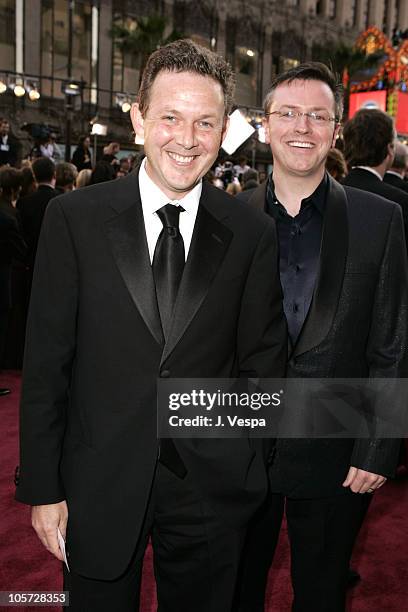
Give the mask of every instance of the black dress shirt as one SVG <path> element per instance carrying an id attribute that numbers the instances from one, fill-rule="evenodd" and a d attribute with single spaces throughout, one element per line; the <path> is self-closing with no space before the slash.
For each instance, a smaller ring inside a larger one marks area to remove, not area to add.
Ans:
<path id="1" fill-rule="evenodd" d="M 318 270 L 321 241 L 328 182 L 326 175 L 313 194 L 302 200 L 299 213 L 294 217 L 290 216 L 283 205 L 276 198 L 273 180 L 271 176 L 267 185 L 266 212 L 276 220 L 279 243 L 280 265 L 280 277 L 284 298 L 284 311 L 287 319 L 289 336 L 293 346 L 295 344 L 307 315 L 313 295 Z"/>

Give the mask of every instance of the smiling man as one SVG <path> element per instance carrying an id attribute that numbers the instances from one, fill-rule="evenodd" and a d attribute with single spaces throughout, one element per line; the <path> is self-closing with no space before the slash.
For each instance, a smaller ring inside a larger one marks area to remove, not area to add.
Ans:
<path id="1" fill-rule="evenodd" d="M 57 538 L 58 528 L 66 539 L 70 572 L 64 568 L 64 586 L 70 593 L 70 610 L 77 612 L 134 612 L 138 606 L 143 555 L 150 536 L 152 541 L 159 608 L 163 612 L 228 612 L 231 608 L 245 526 L 266 495 L 267 481 L 262 453 L 246 440 L 157 440 L 156 378 L 211 378 L 283 376 L 285 367 L 286 333 L 279 283 L 275 223 L 261 212 L 236 204 L 234 199 L 201 179 L 215 161 L 228 123 L 234 85 L 231 68 L 222 58 L 190 41 L 177 41 L 154 52 L 147 63 L 137 100 L 130 111 L 135 132 L 144 138 L 146 158 L 137 170 L 126 177 L 55 198 L 47 209 L 38 250 L 27 336 L 21 409 L 21 475 L 16 498 L 32 506 L 32 524 L 45 547 L 62 561 Z"/>
<path id="2" fill-rule="evenodd" d="M 238 196 L 276 220 L 280 251 L 280 271 L 289 336 L 288 376 L 304 378 L 407 377 L 407 326 L 408 284 L 401 207 L 376 195 L 340 185 L 325 172 L 326 157 L 338 134 L 343 107 L 341 87 L 326 65 L 312 62 L 297 66 L 275 79 L 265 100 L 265 127 L 273 158 L 273 174 L 263 186 Z M 266 581 L 278 535 L 284 500 L 291 548 L 291 571 L 294 593 L 293 612 L 340 612 L 344 610 L 349 560 L 355 538 L 367 505 L 367 496 L 375 492 L 395 470 L 399 446 L 395 440 L 363 439 L 279 439 L 270 457 L 271 492 L 268 502 L 255 521 L 248 541 L 243 572 L 240 612 L 263 612 Z"/>

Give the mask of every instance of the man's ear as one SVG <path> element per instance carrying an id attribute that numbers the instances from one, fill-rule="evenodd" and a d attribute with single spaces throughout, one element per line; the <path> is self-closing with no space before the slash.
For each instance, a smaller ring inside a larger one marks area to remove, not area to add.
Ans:
<path id="1" fill-rule="evenodd" d="M 143 117 L 139 108 L 139 103 L 133 103 L 130 112 L 131 119 L 134 130 L 137 136 L 143 139 L 144 137 L 144 121 Z"/>
<path id="2" fill-rule="evenodd" d="M 333 133 L 332 148 L 335 148 L 336 141 L 339 136 L 342 125 L 338 123 L 336 123 L 335 128 Z"/>

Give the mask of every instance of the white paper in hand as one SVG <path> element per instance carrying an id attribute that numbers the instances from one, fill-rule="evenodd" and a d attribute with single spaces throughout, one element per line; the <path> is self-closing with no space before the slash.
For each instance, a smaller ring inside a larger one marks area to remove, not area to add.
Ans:
<path id="1" fill-rule="evenodd" d="M 65 541 L 61 533 L 59 527 L 57 530 L 57 534 L 59 547 L 63 555 L 63 559 L 67 568 L 68 572 L 70 571 L 67 559 L 65 544 Z"/>
<path id="2" fill-rule="evenodd" d="M 230 123 L 225 137 L 222 144 L 222 148 L 231 156 L 255 131 L 255 130 L 247 121 L 238 108 L 230 116 Z"/>

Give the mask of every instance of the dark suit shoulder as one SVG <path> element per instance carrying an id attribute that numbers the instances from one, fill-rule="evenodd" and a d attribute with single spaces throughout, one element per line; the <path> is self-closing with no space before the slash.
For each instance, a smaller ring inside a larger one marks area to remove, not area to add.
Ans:
<path id="1" fill-rule="evenodd" d="M 237 194 L 236 198 L 241 201 L 248 202 L 251 198 L 253 194 L 256 190 L 255 188 L 252 188 L 241 192 L 238 194 Z"/>
<path id="2" fill-rule="evenodd" d="M 349 212 L 353 214 L 353 209 L 357 212 L 361 212 L 365 215 L 385 216 L 389 217 L 399 208 L 398 204 L 393 201 L 375 193 L 358 188 L 342 184 L 346 193 L 347 199 L 350 205 Z"/>
<path id="3" fill-rule="evenodd" d="M 407 182 L 398 176 L 389 172 L 386 172 L 384 176 L 384 182 L 397 188 L 400 189 L 405 192 L 408 193 L 408 182 Z"/>
<path id="4" fill-rule="evenodd" d="M 370 171 L 360 168 L 353 168 L 343 181 L 343 184 L 368 192 L 374 193 L 399 204 L 404 208 L 408 208 L 408 194 L 401 190 L 379 179 Z"/>

